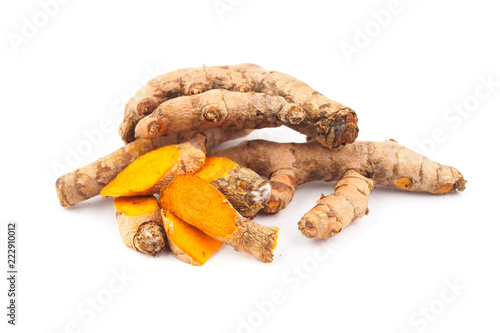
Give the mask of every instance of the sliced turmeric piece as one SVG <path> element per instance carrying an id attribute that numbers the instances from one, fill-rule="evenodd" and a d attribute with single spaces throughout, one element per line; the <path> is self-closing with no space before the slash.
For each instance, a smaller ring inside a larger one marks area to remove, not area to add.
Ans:
<path id="1" fill-rule="evenodd" d="M 199 133 L 186 132 L 160 137 L 152 140 L 146 139 L 139 139 L 127 144 L 108 155 L 58 178 L 56 185 L 57 194 L 61 205 L 64 207 L 68 207 L 98 195 L 103 188 L 111 181 L 133 161 L 140 156 L 160 147 L 181 143 L 189 140 L 195 135 L 199 135 Z M 238 130 L 213 128 L 202 131 L 206 138 L 206 147 L 209 149 L 218 145 L 223 142 L 247 135 L 252 130 Z"/>
<path id="2" fill-rule="evenodd" d="M 160 206 L 164 209 L 168 209 L 179 218 L 204 232 L 208 235 L 232 247 L 238 251 L 245 252 L 264 262 L 271 262 L 273 257 L 273 250 L 276 245 L 278 228 L 260 225 L 240 215 L 224 195 L 208 182 L 197 176 L 184 174 L 176 176 L 174 180 L 167 186 L 163 188 L 160 194 Z"/>
<path id="3" fill-rule="evenodd" d="M 271 185 L 251 169 L 242 166 L 225 157 L 208 157 L 202 167 L 194 174 L 208 182 L 220 191 L 230 202 L 237 211 L 244 217 L 253 217 L 268 204 L 271 194 Z"/>
<path id="4" fill-rule="evenodd" d="M 114 197 L 125 196 L 134 196 L 151 195 L 159 192 L 162 186 L 168 184 L 177 174 L 194 172 L 205 162 L 204 137 L 201 135 L 188 142 L 181 144 L 163 147 L 152 151 L 138 158 L 131 163 L 121 172 L 107 185 L 100 192 L 102 196 Z"/>
<path id="5" fill-rule="evenodd" d="M 123 243 L 134 250 L 155 256 L 163 251 L 167 245 L 167 241 L 161 217 L 160 210 L 156 197 L 151 196 L 145 197 L 119 197 L 114 200 L 114 203 L 119 230 Z"/>
<path id="6" fill-rule="evenodd" d="M 223 243 L 207 235 L 198 229 L 185 222 L 173 214 L 167 209 L 162 209 L 161 213 L 170 249 L 176 258 L 191 265 L 200 266 L 204 264 L 212 254 L 218 250 L 222 245 Z"/>

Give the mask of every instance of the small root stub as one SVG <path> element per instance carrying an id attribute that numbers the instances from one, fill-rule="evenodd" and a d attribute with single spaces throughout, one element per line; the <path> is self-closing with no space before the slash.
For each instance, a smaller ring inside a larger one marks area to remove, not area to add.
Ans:
<path id="1" fill-rule="evenodd" d="M 322 239 L 326 239 L 331 237 L 339 233 L 342 229 L 342 225 L 335 217 L 329 216 L 315 212 L 313 220 L 316 221 L 324 221 L 321 223 L 313 222 L 308 219 L 310 218 L 302 218 L 298 225 L 299 230 L 301 231 L 302 235 L 308 238 Z"/>
<path id="2" fill-rule="evenodd" d="M 149 98 L 144 98 L 137 106 L 137 112 L 142 116 L 146 116 L 150 114 L 155 110 L 158 105 L 153 100 Z"/>
<path id="3" fill-rule="evenodd" d="M 162 226 L 158 223 L 153 221 L 149 221 L 140 225 L 134 238 L 134 246 L 141 252 L 155 256 L 163 251 L 167 246 L 167 240 L 165 232 Z"/>
<path id="4" fill-rule="evenodd" d="M 156 122 L 154 122 L 149 125 L 148 130 L 149 133 L 154 136 L 160 129 L 160 125 Z"/>
<path id="5" fill-rule="evenodd" d="M 154 256 L 164 250 L 167 246 L 167 240 L 166 235 L 163 229 L 160 211 L 157 200 L 154 196 L 138 196 L 136 197 L 122 197 L 116 198 L 114 202 L 119 231 L 121 237 L 124 244 L 128 247 L 140 252 L 153 255 Z"/>
<path id="6" fill-rule="evenodd" d="M 224 114 L 220 111 L 218 107 L 214 105 L 210 105 L 203 110 L 203 118 L 210 122 L 216 123 L 222 119 L 223 115 Z"/>
<path id="7" fill-rule="evenodd" d="M 244 84 L 237 86 L 234 90 L 234 91 L 241 92 L 249 92 L 251 91 L 251 87 L 249 85 Z"/>
<path id="8" fill-rule="evenodd" d="M 280 113 L 279 116 L 280 120 L 284 123 L 290 125 L 297 125 L 301 123 L 304 119 L 305 117 L 305 113 L 303 109 L 299 106 L 296 104 L 287 104 Z"/>
<path id="9" fill-rule="evenodd" d="M 195 95 L 199 94 L 203 92 L 203 89 L 198 87 L 193 87 L 191 90 L 190 88 L 189 95 Z"/>

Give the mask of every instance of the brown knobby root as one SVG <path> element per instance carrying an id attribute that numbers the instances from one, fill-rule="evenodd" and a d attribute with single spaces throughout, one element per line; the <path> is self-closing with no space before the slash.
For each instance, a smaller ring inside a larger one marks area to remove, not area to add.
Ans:
<path id="1" fill-rule="evenodd" d="M 150 140 L 146 139 L 140 139 L 130 143 L 108 155 L 97 160 L 83 167 L 77 169 L 59 178 L 56 183 L 56 187 L 57 193 L 60 203 L 63 207 L 68 207 L 98 195 L 102 189 L 133 161 L 146 153 L 158 148 L 187 141 L 193 136 L 192 132 L 188 133 L 180 133 Z M 206 145 L 208 149 L 212 148 L 223 142 L 247 135 L 251 130 L 223 130 L 216 128 L 203 131 L 207 139 Z"/>
<path id="2" fill-rule="evenodd" d="M 304 111 L 296 104 L 288 103 L 283 97 L 251 92 L 244 93 L 215 89 L 193 96 L 180 97 L 169 100 L 159 105 L 153 113 L 139 121 L 135 129 L 135 137 L 140 138 L 151 138 L 188 131 L 201 130 L 208 128 L 255 129 L 267 127 L 278 127 L 282 125 L 297 125 L 299 132 L 304 118 Z"/>
<path id="3" fill-rule="evenodd" d="M 271 192 L 271 186 L 269 182 L 260 177 L 257 173 L 250 169 L 242 166 L 224 157 L 208 157 L 204 164 L 195 174 L 199 177 L 205 180 L 220 191 L 229 201 L 232 205 L 242 216 L 252 218 L 269 203 Z"/>
<path id="4" fill-rule="evenodd" d="M 161 213 L 163 221 L 163 225 L 166 233 L 170 249 L 173 254 L 177 259 L 195 266 L 200 266 L 204 264 L 214 252 L 216 252 L 222 245 L 223 243 L 207 235 L 200 230 L 185 222 L 173 214 L 167 209 L 162 209 Z"/>
<path id="5" fill-rule="evenodd" d="M 331 148 L 335 148 L 346 143 L 350 143 L 354 142 L 358 134 L 357 117 L 355 112 L 350 108 L 330 99 L 313 89 L 305 83 L 289 75 L 275 71 L 268 71 L 257 65 L 253 64 L 242 64 L 230 67 L 240 73 L 244 74 L 250 87 L 257 92 L 280 96 L 284 98 L 290 103 L 295 103 L 302 107 L 306 114 L 306 118 L 299 125 L 291 125 L 290 127 L 313 138 L 324 146 Z"/>
<path id="6" fill-rule="evenodd" d="M 127 246 L 137 251 L 155 256 L 163 251 L 167 245 L 167 238 L 163 226 L 160 209 L 157 200 L 153 195 L 146 197 L 122 197 L 116 198 L 114 202 L 119 230 L 123 243 Z"/>
<path id="7" fill-rule="evenodd" d="M 167 100 L 182 96 L 196 95 L 212 89 L 223 89 L 240 92 L 247 92 L 253 89 L 247 84 L 247 80 L 242 74 L 235 71 L 226 66 L 215 66 L 205 67 L 199 68 L 191 68 L 181 69 L 165 74 L 159 76 L 152 80 L 139 90 L 136 95 L 131 98 L 127 104 L 125 110 L 124 119 L 120 127 L 120 135 L 126 143 L 131 142 L 135 140 L 135 128 L 139 120 L 151 113 L 162 103 Z"/>
<path id="8" fill-rule="evenodd" d="M 108 184 L 101 190 L 100 194 L 107 197 L 136 196 L 151 195 L 159 192 L 161 188 L 171 182 L 174 177 L 179 174 L 190 173 L 194 173 L 202 166 L 205 161 L 205 136 L 199 133 L 187 142 L 180 144 L 162 147 L 147 153 L 133 161 Z"/>
<path id="9" fill-rule="evenodd" d="M 305 237 L 323 239 L 331 237 L 338 233 L 345 227 L 357 219 L 368 214 L 368 198 L 375 186 L 375 182 L 371 179 L 354 170 L 348 170 L 334 186 L 334 193 L 323 197 L 317 201 L 317 205 L 303 216 L 299 223 L 299 229 Z"/>
<path id="10" fill-rule="evenodd" d="M 273 251 L 276 246 L 278 228 L 260 225 L 240 215 L 224 195 L 209 183 L 198 176 L 185 174 L 179 175 L 167 186 L 162 188 L 160 195 L 160 207 L 169 211 L 184 221 L 199 229 L 208 235 L 232 247 L 237 251 L 245 252 L 264 262 L 271 262 L 273 258 Z"/>
<path id="11" fill-rule="evenodd" d="M 443 194 L 456 190 L 464 191 L 466 181 L 457 169 L 437 163 L 403 146 L 392 140 L 381 142 L 365 142 L 359 141 L 331 150 L 314 141 L 303 143 L 279 143 L 261 140 L 243 142 L 237 146 L 217 151 L 211 152 L 211 156 L 227 157 L 237 163 L 251 168 L 258 173 L 269 178 L 272 188 L 271 201 L 265 208 L 266 212 L 275 213 L 280 211 L 291 201 L 298 186 L 303 183 L 317 180 L 324 181 L 331 181 L 338 180 L 350 169 L 357 170 L 373 180 L 378 185 L 384 185 L 394 187 L 402 190 Z"/>
<path id="12" fill-rule="evenodd" d="M 173 98 L 200 94 L 213 89 L 223 89 L 238 92 L 246 92 L 250 91 L 283 97 L 289 104 L 298 104 L 304 111 L 306 115 L 305 120 L 298 124 L 292 122 L 289 126 L 315 139 L 326 147 L 335 148 L 346 143 L 352 143 L 356 138 L 358 133 L 357 118 L 356 113 L 351 109 L 326 97 L 299 80 L 286 74 L 275 71 L 268 71 L 254 64 L 242 64 L 234 66 L 218 66 L 183 69 L 162 75 L 152 80 L 145 86 L 126 104 L 124 120 L 120 127 L 120 135 L 125 142 L 132 142 L 135 138 L 135 126 L 141 119 L 150 114 L 162 103 Z M 212 117 L 211 112 L 207 109 L 207 116 Z"/>

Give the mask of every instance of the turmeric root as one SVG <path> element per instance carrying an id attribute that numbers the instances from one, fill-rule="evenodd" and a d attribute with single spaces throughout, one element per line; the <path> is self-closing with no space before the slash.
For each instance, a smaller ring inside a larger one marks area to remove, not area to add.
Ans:
<path id="1" fill-rule="evenodd" d="M 212 254 L 218 250 L 222 245 L 223 243 L 207 235 L 198 229 L 185 222 L 173 214 L 167 209 L 162 209 L 161 213 L 170 249 L 176 258 L 191 265 L 200 266 L 204 264 Z"/>
<path id="2" fill-rule="evenodd" d="M 268 71 L 254 64 L 241 64 L 234 66 L 217 66 L 200 68 L 184 69 L 159 76 L 151 81 L 145 86 L 127 103 L 124 120 L 120 127 L 121 138 L 126 142 L 132 142 L 135 138 L 135 128 L 139 120 L 151 113 L 162 103 L 176 97 L 194 95 L 213 89 L 223 89 L 238 92 L 247 92 L 251 91 L 283 97 L 288 103 L 297 104 L 306 112 L 305 120 L 298 124 L 290 123 L 289 126 L 315 139 L 326 147 L 335 148 L 343 144 L 353 142 L 356 138 L 358 133 L 357 118 L 356 113 L 351 109 L 327 98 L 304 83 L 286 74 L 274 71 Z M 213 118 L 223 110 L 214 113 L 207 109 L 206 115 Z M 256 109 L 254 117 L 257 121 L 260 116 Z M 193 105 L 188 107 L 193 110 Z M 145 135 L 143 130 L 140 134 Z"/>
<path id="3" fill-rule="evenodd" d="M 247 92 L 253 89 L 247 84 L 247 80 L 242 74 L 230 69 L 226 66 L 212 66 L 210 67 L 181 69 L 159 76 L 152 80 L 137 92 L 126 105 L 124 119 L 120 127 L 120 135 L 127 144 L 135 140 L 135 128 L 140 119 L 151 113 L 162 103 L 167 100 L 181 96 L 187 96 L 199 94 L 212 89 L 223 89 L 240 92 Z"/>
<path id="4" fill-rule="evenodd" d="M 317 180 L 328 181 L 338 180 L 350 169 L 357 170 L 373 180 L 378 185 L 384 185 L 394 187 L 403 190 L 441 194 L 448 193 L 457 189 L 463 192 L 466 182 L 461 173 L 455 168 L 439 164 L 403 146 L 392 140 L 381 142 L 357 142 L 332 150 L 326 148 L 314 141 L 303 143 L 278 143 L 261 140 L 243 142 L 235 147 L 211 152 L 212 156 L 226 157 L 237 163 L 251 168 L 258 173 L 269 178 L 272 188 L 271 201 L 265 208 L 266 212 L 275 213 L 280 211 L 291 201 L 298 186 L 303 183 Z"/>
<path id="5" fill-rule="evenodd" d="M 373 180 L 364 176 L 355 170 L 348 170 L 341 178 L 334 187 L 335 192 L 318 200 L 317 205 L 303 216 L 299 223 L 299 229 L 304 236 L 311 238 L 318 238 L 322 239 L 331 237 L 338 233 L 345 227 L 357 219 L 368 214 L 368 199 L 370 194 L 376 185 Z"/>
<path id="6" fill-rule="evenodd" d="M 157 200 L 153 195 L 146 197 L 117 197 L 114 202 L 120 235 L 124 244 L 134 250 L 155 256 L 160 253 L 166 248 L 167 242 L 166 236 L 162 226 L 162 220 L 159 206 Z"/>
<path id="7" fill-rule="evenodd" d="M 88 165 L 77 169 L 70 173 L 62 176 L 57 180 L 56 185 L 57 194 L 61 205 L 64 207 L 72 206 L 80 202 L 91 198 L 98 195 L 103 188 L 134 160 L 148 152 L 161 147 L 184 142 L 189 140 L 193 135 L 192 131 L 191 133 L 180 133 L 150 140 L 144 139 L 137 140 L 128 144 L 112 153 L 95 161 Z M 203 131 L 207 138 L 206 148 L 214 147 L 223 142 L 247 135 L 251 131 L 247 130 L 223 130 L 216 128 Z"/>
<path id="8" fill-rule="evenodd" d="M 195 174 L 209 183 L 220 191 L 240 214 L 245 217 L 253 217 L 269 202 L 271 193 L 271 185 L 251 169 L 241 166 L 227 158 L 219 157 L 211 157 L 206 159 L 204 164 Z"/>
<path id="9" fill-rule="evenodd" d="M 298 105 L 288 103 L 282 97 L 256 93 L 242 93 L 216 89 L 194 96 L 179 97 L 160 104 L 154 112 L 138 122 L 135 131 L 136 138 L 152 138 L 164 135 L 216 127 L 238 129 L 254 129 L 266 127 L 278 127 L 282 125 L 299 125 L 304 118 L 304 113 Z"/>
<path id="10" fill-rule="evenodd" d="M 188 142 L 176 145 L 172 145 L 156 149 L 136 159 L 121 172 L 107 185 L 101 191 L 101 195 L 110 197 L 152 195 L 159 192 L 161 188 L 171 182 L 174 177 L 178 174 L 185 173 L 192 173 L 198 170 L 205 161 L 205 156 L 204 145 L 205 137 L 200 134 L 195 137 Z"/>
<path id="11" fill-rule="evenodd" d="M 257 65 L 253 64 L 242 64 L 231 67 L 236 71 L 245 75 L 248 83 L 255 91 L 283 97 L 290 103 L 295 103 L 302 107 L 306 114 L 306 119 L 297 125 L 291 125 L 290 127 L 311 137 L 323 145 L 330 148 L 335 148 L 346 143 L 350 143 L 354 142 L 358 134 L 357 118 L 356 114 L 352 109 L 330 99 L 321 94 L 310 87 L 305 83 L 289 75 L 275 71 L 268 71 Z"/>
<path id="12" fill-rule="evenodd" d="M 206 234 L 232 247 L 237 251 L 245 252 L 264 262 L 271 262 L 273 257 L 273 250 L 276 245 L 278 228 L 263 226 L 243 217 L 234 209 L 225 196 L 209 183 L 196 175 L 177 175 L 169 185 L 163 188 L 160 194 L 160 206 L 164 209 L 168 210 L 179 218 L 204 232 Z"/>

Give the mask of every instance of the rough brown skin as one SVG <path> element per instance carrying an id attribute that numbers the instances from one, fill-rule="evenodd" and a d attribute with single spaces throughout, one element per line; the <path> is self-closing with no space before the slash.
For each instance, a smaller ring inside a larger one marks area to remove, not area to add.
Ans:
<path id="1" fill-rule="evenodd" d="M 191 133 L 181 133 L 158 138 L 153 140 L 143 139 L 137 140 L 126 145 L 110 154 L 59 178 L 56 183 L 56 187 L 57 193 L 60 203 L 63 207 L 68 207 L 98 195 L 103 188 L 134 160 L 148 152 L 161 147 L 188 141 L 193 135 L 192 131 Z M 216 128 L 203 131 L 207 138 L 206 144 L 207 148 L 214 147 L 223 142 L 247 135 L 251 131 L 247 130 L 223 130 Z"/>
<path id="2" fill-rule="evenodd" d="M 123 242 L 126 246 L 143 253 L 150 254 L 154 256 L 162 252 L 167 246 L 167 238 L 162 225 L 161 211 L 159 207 L 154 213 L 150 214 L 135 216 L 126 216 L 123 212 L 116 210 L 116 217 L 118 224 L 121 237 Z"/>
<path id="3" fill-rule="evenodd" d="M 281 97 L 258 93 L 244 93 L 215 89 L 193 96 L 175 98 L 160 104 L 152 114 L 139 121 L 135 130 L 135 137 L 140 138 L 151 138 L 183 132 L 217 127 L 221 128 L 242 129 L 255 129 L 267 127 L 278 127 L 282 125 L 297 125 L 300 131 L 300 125 L 305 115 L 301 108 L 296 104 L 287 103 L 285 99 Z"/>
<path id="4" fill-rule="evenodd" d="M 276 245 L 278 228 L 260 225 L 240 215 L 229 202 L 226 197 L 208 182 L 194 175 L 178 175 L 169 185 L 164 187 L 160 194 L 160 206 L 164 209 L 169 211 L 184 221 L 199 229 L 208 235 L 232 247 L 237 251 L 245 252 L 266 263 L 271 262 L 273 258 L 273 251 Z"/>
<path id="5" fill-rule="evenodd" d="M 239 215 L 236 221 L 237 229 L 235 233 L 230 237 L 219 240 L 232 247 L 237 251 L 247 253 L 256 258 L 266 263 L 272 262 L 273 258 L 273 251 L 276 246 L 278 228 L 261 225 Z"/>
<path id="6" fill-rule="evenodd" d="M 191 68 L 181 69 L 165 74 L 159 76 L 152 80 L 137 92 L 137 94 L 130 99 L 125 108 L 124 120 L 120 126 L 120 135 L 126 144 L 135 140 L 135 128 L 140 119 L 153 112 L 157 106 L 167 100 L 178 97 L 196 95 L 212 89 L 223 89 L 240 92 L 247 92 L 253 90 L 251 86 L 248 85 L 247 80 L 242 74 L 235 71 L 226 66 L 215 66 L 205 67 L 199 68 Z"/>
<path id="7" fill-rule="evenodd" d="M 384 185 L 394 187 L 403 190 L 441 194 L 449 193 L 457 189 L 463 192 L 466 182 L 462 175 L 457 169 L 434 162 L 424 156 L 410 150 L 392 140 L 381 142 L 365 142 L 357 141 L 351 144 L 331 150 L 314 141 L 303 143 L 278 143 L 262 140 L 241 142 L 238 146 L 211 152 L 210 155 L 226 157 L 237 163 L 251 168 L 260 174 L 269 178 L 273 188 L 270 202 L 264 211 L 274 213 L 279 212 L 291 201 L 298 186 L 303 183 L 317 180 L 326 181 L 339 180 L 348 170 L 352 169 L 362 173 L 374 180 L 377 185 Z"/>
<path id="8" fill-rule="evenodd" d="M 216 157 L 206 158 L 204 166 L 194 174 L 207 181 L 224 195 L 238 212 L 244 217 L 253 218 L 262 209 L 268 204 L 271 197 L 271 187 L 270 183 L 262 178 L 256 172 L 249 168 L 244 167 L 225 158 Z M 214 173 L 212 169 L 221 169 L 221 165 L 228 169 Z"/>
<path id="9" fill-rule="evenodd" d="M 306 119 L 299 125 L 292 125 L 291 127 L 313 138 L 325 146 L 331 148 L 335 148 L 346 143 L 350 143 L 354 142 L 358 134 L 357 117 L 355 112 L 350 108 L 330 99 L 313 89 L 305 83 L 289 75 L 275 71 L 268 71 L 257 65 L 253 64 L 239 64 L 230 68 L 245 75 L 249 84 L 255 91 L 283 97 L 290 103 L 295 103 L 301 106 L 306 113 Z"/>
<path id="10" fill-rule="evenodd" d="M 135 126 L 143 118 L 154 111 L 161 103 L 177 97 L 195 95 L 214 89 L 223 89 L 238 92 L 247 92 L 251 91 L 283 97 L 288 103 L 297 104 L 306 112 L 306 120 L 300 124 L 290 124 L 289 126 L 315 139 L 326 147 L 335 148 L 346 143 L 352 143 L 356 138 L 358 133 L 357 118 L 356 113 L 348 107 L 329 99 L 313 89 L 303 82 L 289 75 L 274 71 L 268 71 L 254 64 L 242 64 L 234 66 L 216 66 L 199 68 L 183 69 L 162 75 L 152 80 L 145 86 L 126 104 L 124 120 L 120 127 L 120 135 L 125 142 L 132 142 L 135 138 Z"/>
<path id="11" fill-rule="evenodd" d="M 368 206 L 368 198 L 375 186 L 375 182 L 371 179 L 354 170 L 348 170 L 334 186 L 334 193 L 323 197 L 317 201 L 317 205 L 303 216 L 299 223 L 299 229 L 303 235 L 309 238 L 317 238 L 322 239 L 329 238 L 340 232 L 344 228 L 355 220 L 369 213 Z"/>

